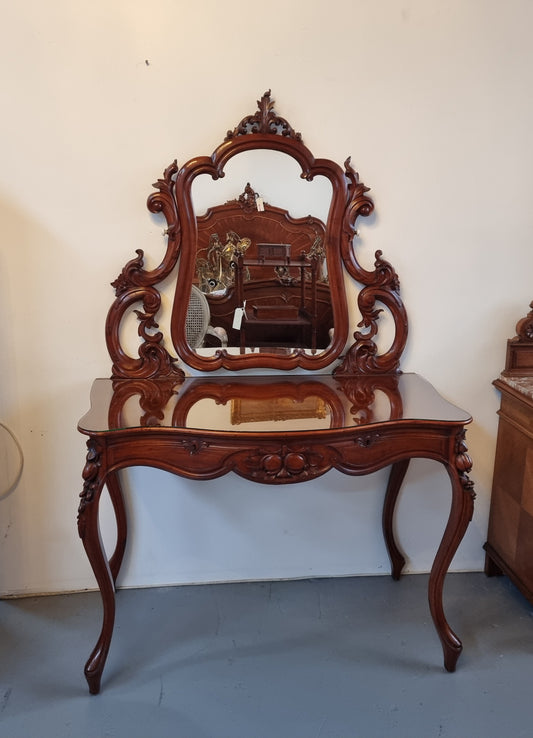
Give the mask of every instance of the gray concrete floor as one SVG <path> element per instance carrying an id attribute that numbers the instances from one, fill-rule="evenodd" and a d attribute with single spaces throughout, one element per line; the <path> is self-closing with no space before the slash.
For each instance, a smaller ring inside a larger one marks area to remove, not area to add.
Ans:
<path id="1" fill-rule="evenodd" d="M 380 577 L 211 585 L 121 591 L 118 595 L 117 623 L 100 695 L 90 696 L 81 670 L 99 632 L 101 611 L 97 592 L 0 601 L 0 737 L 5 738 L 164 738 L 345 738 L 360 737 L 445 738 L 516 738 L 533 735 L 533 711 L 530 703 L 533 680 L 533 609 L 506 578 L 487 579 L 482 573 L 448 575 L 445 594 L 447 618 L 462 639 L 465 648 L 454 675 L 443 671 L 441 649 L 426 604 L 427 576 L 406 576 L 399 582 Z"/>

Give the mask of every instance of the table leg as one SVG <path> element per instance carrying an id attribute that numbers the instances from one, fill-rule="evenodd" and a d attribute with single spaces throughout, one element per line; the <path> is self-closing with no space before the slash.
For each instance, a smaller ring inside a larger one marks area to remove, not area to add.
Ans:
<path id="1" fill-rule="evenodd" d="M 394 580 L 398 580 L 405 564 L 405 559 L 398 547 L 395 540 L 393 527 L 395 507 L 399 492 L 407 471 L 411 459 L 405 459 L 393 464 L 391 470 L 385 496 L 382 518 L 382 525 L 384 538 L 391 563 L 391 575 Z"/>
<path id="2" fill-rule="evenodd" d="M 83 472 L 84 483 L 78 513 L 78 531 L 97 581 L 101 594 L 103 606 L 103 623 L 99 638 L 85 666 L 85 674 L 91 694 L 99 693 L 102 673 L 108 653 L 113 630 L 115 614 L 115 594 L 113 578 L 101 537 L 99 526 L 99 502 L 106 476 L 103 450 L 97 441 L 91 439 L 87 442 L 88 450 L 86 462 Z"/>
<path id="3" fill-rule="evenodd" d="M 487 542 L 484 546 L 485 552 L 486 550 L 484 571 L 487 577 L 499 576 L 503 576 L 503 571 L 500 566 L 496 563 L 488 551 L 488 545 Z"/>
<path id="4" fill-rule="evenodd" d="M 119 477 L 117 472 L 111 472 L 106 479 L 106 485 L 108 489 L 115 513 L 117 529 L 117 537 L 115 549 L 109 561 L 110 570 L 115 584 L 120 570 L 124 555 L 127 539 L 127 520 L 122 489 Z"/>
<path id="5" fill-rule="evenodd" d="M 432 617 L 443 648 L 445 669 L 450 672 L 455 671 L 457 661 L 462 650 L 462 644 L 460 640 L 450 627 L 445 617 L 443 605 L 443 589 L 445 577 L 450 564 L 465 533 L 473 513 L 473 503 L 475 495 L 473 489 L 473 484 L 468 477 L 466 472 L 471 468 L 471 461 L 466 451 L 466 446 L 464 442 L 464 431 L 457 436 L 455 451 L 455 464 L 446 464 L 452 487 L 452 500 L 448 521 L 430 573 L 428 592 L 429 605 Z"/>

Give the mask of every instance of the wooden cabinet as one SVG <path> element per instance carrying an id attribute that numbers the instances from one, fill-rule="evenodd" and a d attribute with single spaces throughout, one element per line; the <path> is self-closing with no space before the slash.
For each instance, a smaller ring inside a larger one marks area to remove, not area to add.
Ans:
<path id="1" fill-rule="evenodd" d="M 486 552 L 485 571 L 489 576 L 505 573 L 533 604 L 533 310 L 527 317 L 518 323 L 516 337 L 508 342 L 506 367 L 502 376 L 493 383 L 501 392 L 501 401 L 489 523 L 488 538 L 484 548 Z"/>

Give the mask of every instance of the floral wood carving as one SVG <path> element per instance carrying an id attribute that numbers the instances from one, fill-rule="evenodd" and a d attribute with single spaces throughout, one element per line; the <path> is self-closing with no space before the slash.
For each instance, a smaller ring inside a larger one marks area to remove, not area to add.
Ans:
<path id="1" fill-rule="evenodd" d="M 463 429 L 457 433 L 455 444 L 455 462 L 464 491 L 469 494 L 472 500 L 476 497 L 474 489 L 474 484 L 468 475 L 472 467 L 472 460 L 468 453 L 468 450 L 465 439 L 466 431 L 467 430 Z"/>
<path id="2" fill-rule="evenodd" d="M 371 446 L 375 443 L 381 438 L 380 433 L 376 432 L 370 432 L 355 437 L 354 442 L 361 447 L 366 448 Z"/>
<path id="3" fill-rule="evenodd" d="M 96 492 L 100 484 L 101 460 L 101 456 L 102 450 L 98 442 L 90 438 L 87 442 L 87 449 L 86 462 L 82 472 L 83 484 L 83 488 L 80 494 L 80 501 L 78 511 L 78 531 L 79 535 L 83 540 L 85 533 L 85 511 L 87 507 L 93 500 Z"/>
<path id="4" fill-rule="evenodd" d="M 259 482 L 274 483 L 292 482 L 308 480 L 321 475 L 333 466 L 331 455 L 335 453 L 332 449 L 324 448 L 320 451 L 315 448 L 311 450 L 305 447 L 299 448 L 294 448 L 284 445 L 276 450 L 268 451 L 257 449 L 245 456 L 244 463 L 238 463 L 235 471 L 245 477 Z"/>
<path id="5" fill-rule="evenodd" d="M 180 439 L 180 440 L 176 442 L 176 446 L 180 446 L 188 451 L 190 455 L 195 455 L 199 453 L 210 446 L 210 442 L 199 439 L 191 438 Z"/>
<path id="6" fill-rule="evenodd" d="M 274 102 L 271 98 L 271 90 L 267 90 L 257 103 L 258 109 L 255 114 L 244 117 L 233 131 L 228 131 L 225 140 L 228 141 L 236 136 L 257 133 L 264 133 L 280 135 L 292 138 L 298 141 L 302 140 L 301 134 L 294 131 L 291 125 L 283 118 L 277 115 L 274 110 Z"/>

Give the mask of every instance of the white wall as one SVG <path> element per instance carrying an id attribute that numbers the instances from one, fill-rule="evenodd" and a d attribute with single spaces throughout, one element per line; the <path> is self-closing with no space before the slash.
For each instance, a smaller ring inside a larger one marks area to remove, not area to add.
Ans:
<path id="1" fill-rule="evenodd" d="M 110 374 L 102 327 L 113 296 L 109 283 L 139 246 L 155 261 L 161 256 L 162 235 L 144 207 L 151 185 L 170 161 L 212 151 L 230 127 L 255 109 L 255 100 L 270 87 L 278 109 L 295 126 L 314 153 L 343 162 L 348 154 L 373 193 L 377 215 L 364 232 L 364 259 L 380 247 L 398 271 L 411 322 L 404 369 L 423 373 L 448 399 L 467 408 L 476 418 L 468 433 L 478 497 L 475 518 L 451 568 L 457 570 L 482 568 L 499 399 L 491 383 L 503 366 L 506 340 L 533 297 L 533 212 L 531 194 L 533 108 L 531 92 L 533 5 L 527 0 L 503 3 L 484 0 L 382 0 L 372 3 L 355 0 L 280 0 L 243 6 L 211 0 L 160 0 L 156 5 L 139 0 L 28 0 L 19 4 L 3 2 L 0 44 L 3 105 L 0 168 L 0 269 L 1 351 L 0 417 L 19 437 L 26 459 L 17 489 L 0 501 L 0 592 L 5 594 L 67 590 L 95 586 L 74 526 L 86 446 L 75 425 L 87 408 L 91 379 Z M 333 473 L 305 485 L 274 488 L 252 485 L 232 475 L 213 483 L 186 482 L 163 473 L 142 469 L 126 474 L 133 536 L 121 582 L 126 585 L 272 577 L 385 572 L 388 564 L 379 529 L 385 474 L 356 479 Z M 398 531 L 412 571 L 427 571 L 447 514 L 449 495 L 446 473 L 435 464 L 417 461 L 409 475 L 399 508 Z M 8 483 L 16 462 L 9 436 L 1 434 L 0 488 Z M 111 531 L 107 507 L 103 527 Z"/>

